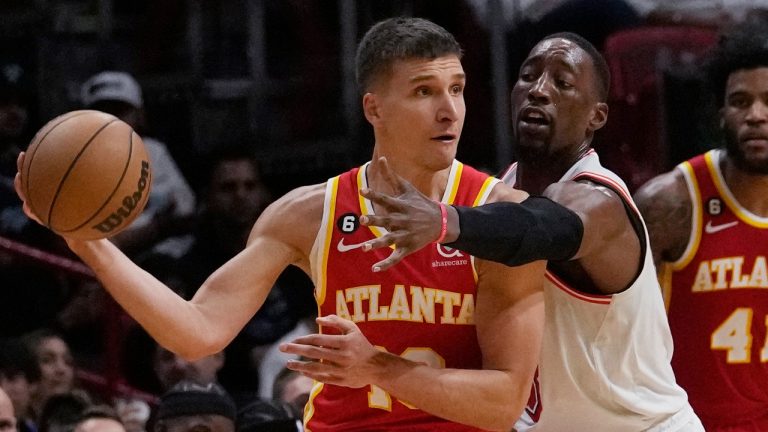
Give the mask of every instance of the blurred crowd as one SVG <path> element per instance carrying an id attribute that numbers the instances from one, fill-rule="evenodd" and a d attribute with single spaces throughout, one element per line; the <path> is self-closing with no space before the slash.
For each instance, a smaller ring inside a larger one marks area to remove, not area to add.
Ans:
<path id="1" fill-rule="evenodd" d="M 275 348 L 282 341 L 315 331 L 312 283 L 297 269 L 283 274 L 263 306 L 224 352 L 189 362 L 158 345 L 110 299 L 94 278 L 65 270 L 58 259 L 75 260 L 60 238 L 25 217 L 13 189 L 17 157 L 46 119 L 38 119 L 35 71 L 10 56 L 0 60 L 0 305 L 0 431 L 17 429 L 22 432 L 85 431 L 185 431 L 204 423 L 211 431 L 300 431 L 303 408 L 314 383 L 284 368 L 287 357 Z M 211 272 L 243 249 L 255 220 L 281 191 L 269 186 L 250 142 L 239 142 L 218 146 L 200 156 L 200 168 L 193 179 L 177 165 L 178 144 L 168 145 L 150 133 L 164 118 L 148 118 L 143 89 L 131 71 L 99 70 L 82 82 L 75 106 L 111 113 L 132 126 L 142 137 L 151 158 L 154 179 L 148 206 L 138 220 L 111 240 L 131 258 L 188 300 Z M 510 54 L 509 70 L 516 70 L 533 42 L 554 31 L 576 31 L 600 47 L 614 32 L 641 25 L 693 25 L 716 30 L 765 12 L 758 2 L 727 0 L 714 1 L 588 0 L 546 1 L 504 0 L 502 20 Z M 493 22 L 491 1 L 466 0 L 454 9 L 462 11 L 458 17 L 442 17 L 449 29 L 453 21 L 462 21 L 465 31 L 454 31 L 459 41 L 478 27 L 487 35 Z M 391 8 L 402 13 L 421 13 L 441 23 L 440 2 L 412 1 L 409 8 Z M 490 141 L 489 127 L 468 116 L 467 130 L 479 140 Z M 463 159 L 488 163 L 494 157 L 488 147 L 466 148 L 459 153 L 482 152 Z M 484 95 L 468 93 L 467 103 L 469 107 Z M 487 48 L 470 50 L 471 56 L 487 53 Z M 479 64 L 468 59 L 467 70 Z M 473 85 L 488 85 L 473 77 Z M 32 247 L 36 255 L 17 247 Z"/>

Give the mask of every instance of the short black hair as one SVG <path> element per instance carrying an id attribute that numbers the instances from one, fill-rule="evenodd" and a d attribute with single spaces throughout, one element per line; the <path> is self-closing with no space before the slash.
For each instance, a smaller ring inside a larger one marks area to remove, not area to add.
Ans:
<path id="1" fill-rule="evenodd" d="M 242 432 L 296 432 L 301 430 L 297 424 L 301 422 L 301 417 L 294 412 L 292 407 L 287 403 L 277 400 L 259 399 L 255 399 L 243 407 L 238 412 L 237 427 L 237 431 Z"/>
<path id="2" fill-rule="evenodd" d="M 200 384 L 186 379 L 176 384 L 167 392 L 161 396 L 159 404 L 155 413 L 155 417 L 158 422 L 165 419 L 183 416 L 190 416 L 207 414 L 218 415 L 230 419 L 234 423 L 236 419 L 236 406 L 233 400 L 223 387 L 216 383 Z"/>
<path id="3" fill-rule="evenodd" d="M 82 391 L 70 391 L 72 392 L 52 395 L 44 404 L 39 418 L 38 427 L 39 432 L 49 432 L 65 430 L 74 430 L 74 427 L 81 417 L 83 412 L 93 404 L 89 395 Z"/>
<path id="4" fill-rule="evenodd" d="M 598 92 L 598 96 L 601 102 L 605 102 L 607 100 L 610 84 L 610 72 L 606 61 L 602 54 L 597 50 L 593 44 L 583 37 L 573 32 L 558 32 L 545 37 L 540 41 L 559 38 L 573 42 L 587 53 L 592 60 L 596 73 L 596 85 Z"/>
<path id="5" fill-rule="evenodd" d="M 433 59 L 448 55 L 455 55 L 460 59 L 463 53 L 460 46 L 452 34 L 439 25 L 422 18 L 398 17 L 388 19 L 377 23 L 370 28 L 359 43 L 356 56 L 356 76 L 358 87 L 361 93 L 365 93 L 378 77 L 389 75 L 392 66 L 396 61 L 416 58 Z"/>
<path id="6" fill-rule="evenodd" d="M 729 77 L 734 71 L 768 67 L 768 18 L 755 17 L 721 34 L 716 48 L 709 59 L 707 69 L 709 83 L 717 101 L 718 107 L 723 107 L 725 88 Z"/>
<path id="7" fill-rule="evenodd" d="M 110 419 L 122 424 L 124 423 L 114 408 L 105 404 L 98 404 L 86 407 L 80 414 L 79 418 L 76 424 L 77 425 L 91 419 Z"/>

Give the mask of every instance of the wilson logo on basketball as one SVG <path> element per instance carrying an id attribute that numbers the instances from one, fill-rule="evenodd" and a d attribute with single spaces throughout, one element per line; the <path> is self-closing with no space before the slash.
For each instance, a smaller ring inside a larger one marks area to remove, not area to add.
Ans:
<path id="1" fill-rule="evenodd" d="M 125 196 L 122 201 L 122 206 L 118 208 L 111 214 L 101 222 L 92 227 L 103 233 L 109 233 L 122 224 L 123 220 L 129 216 L 141 201 L 143 195 L 149 183 L 148 180 L 150 174 L 148 161 L 142 161 L 141 175 L 137 183 L 137 189 L 133 194 Z"/>

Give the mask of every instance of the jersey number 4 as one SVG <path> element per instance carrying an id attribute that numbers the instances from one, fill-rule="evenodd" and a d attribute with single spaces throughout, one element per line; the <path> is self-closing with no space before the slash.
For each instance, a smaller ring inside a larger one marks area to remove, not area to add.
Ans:
<path id="1" fill-rule="evenodd" d="M 751 327 L 753 315 L 753 308 L 738 308 L 711 334 L 711 349 L 716 350 L 727 350 L 727 363 L 739 364 L 751 362 L 751 350 L 753 337 L 751 333 Z M 760 363 L 768 362 L 768 336 L 760 352 Z M 763 321 L 768 331 L 768 316 L 765 316 Z"/>
<path id="2" fill-rule="evenodd" d="M 430 348 L 424 347 L 409 347 L 399 356 L 415 362 L 420 362 L 432 367 L 441 368 L 445 368 L 445 360 L 436 352 Z M 368 394 L 368 404 L 370 408 L 381 409 L 388 411 L 392 411 L 392 399 L 390 395 L 380 387 L 371 384 L 371 389 Z M 398 401 L 410 409 L 415 409 L 417 408 L 403 401 Z M 386 351 L 385 347 L 377 346 L 379 350 Z"/>

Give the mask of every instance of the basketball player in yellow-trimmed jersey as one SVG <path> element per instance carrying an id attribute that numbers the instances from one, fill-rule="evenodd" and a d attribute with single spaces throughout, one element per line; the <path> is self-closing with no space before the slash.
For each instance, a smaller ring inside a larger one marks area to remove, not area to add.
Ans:
<path id="1" fill-rule="evenodd" d="M 391 430 L 434 431 L 510 430 L 526 404 L 540 349 L 543 325 L 543 260 L 513 268 L 480 260 L 435 244 L 422 253 L 405 259 L 399 272 L 374 272 L 370 265 L 387 254 L 365 257 L 358 243 L 382 235 L 383 231 L 357 225 L 360 213 L 387 214 L 356 196 L 358 189 L 368 187 L 389 190 L 378 158 L 383 158 L 422 193 L 438 202 L 470 205 L 499 200 L 523 201 L 528 195 L 492 180 L 454 160 L 465 116 L 464 94 L 465 80 L 460 48 L 451 34 L 429 21 L 415 18 L 397 18 L 381 22 L 368 31 L 358 47 L 357 72 L 365 116 L 374 128 L 373 162 L 322 184 L 295 189 L 268 207 L 255 224 L 245 249 L 213 273 L 188 303 L 136 265 L 107 240 L 87 241 L 67 239 L 68 245 L 93 269 L 109 292 L 162 345 L 190 360 L 221 351 L 261 306 L 275 280 L 287 265 L 296 265 L 314 279 L 319 307 L 320 332 L 283 346 L 284 351 L 300 354 L 310 361 L 289 363 L 290 367 L 318 380 L 305 411 L 306 429 L 314 432 Z"/>
<path id="2" fill-rule="evenodd" d="M 737 29 L 722 39 L 710 67 L 712 84 L 719 104 L 726 148 L 713 150 L 683 163 L 672 171 L 652 179 L 636 193 L 636 200 L 647 222 L 655 261 L 664 287 L 670 325 L 675 347 L 672 363 L 678 382 L 687 390 L 691 404 L 708 431 L 768 431 L 768 264 L 768 116 L 768 23 L 758 21 Z"/>

